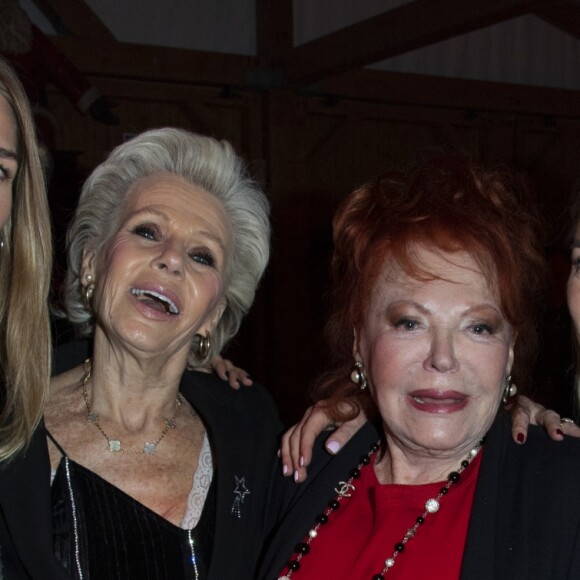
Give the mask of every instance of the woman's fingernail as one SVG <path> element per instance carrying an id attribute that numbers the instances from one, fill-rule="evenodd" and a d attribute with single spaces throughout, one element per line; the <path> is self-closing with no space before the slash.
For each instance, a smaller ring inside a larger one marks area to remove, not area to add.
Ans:
<path id="1" fill-rule="evenodd" d="M 299 464 L 301 468 L 302 467 L 304 466 L 304 458 L 302 455 L 299 460 Z"/>
<path id="2" fill-rule="evenodd" d="M 282 470 L 282 472 L 284 476 L 287 475 L 288 471 L 288 466 L 285 464 L 284 463 Z"/>
<path id="3" fill-rule="evenodd" d="M 518 443 L 523 444 L 525 440 L 525 437 L 523 433 L 518 433 L 516 437 Z"/>
<path id="4" fill-rule="evenodd" d="M 299 474 L 298 470 L 295 470 L 294 473 L 294 481 L 297 482 L 298 482 L 299 478 Z"/>
<path id="5" fill-rule="evenodd" d="M 329 452 L 333 454 L 337 454 L 341 447 L 341 446 L 339 442 L 335 440 L 332 440 L 327 442 L 326 447 Z"/>
<path id="6" fill-rule="evenodd" d="M 563 431 L 561 429 L 557 429 L 556 432 L 557 435 L 562 436 L 564 435 Z"/>

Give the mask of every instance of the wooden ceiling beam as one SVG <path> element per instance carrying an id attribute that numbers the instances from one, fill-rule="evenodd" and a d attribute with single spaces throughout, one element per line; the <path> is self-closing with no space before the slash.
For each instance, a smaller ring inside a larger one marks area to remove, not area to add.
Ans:
<path id="1" fill-rule="evenodd" d="M 81 70 L 86 74 L 97 77 L 121 78 L 165 82 L 180 82 L 204 85 L 224 85 L 243 86 L 246 82 L 246 71 L 258 69 L 261 65 L 261 60 L 255 57 L 221 53 L 200 51 L 116 42 L 96 49 L 94 40 L 61 35 L 49 37 L 51 41 Z"/>
<path id="2" fill-rule="evenodd" d="M 334 103 L 339 103 L 341 97 L 369 102 L 373 101 L 406 106 L 422 106 L 445 109 L 463 109 L 467 116 L 475 116 L 484 112 L 501 112 L 507 114 L 540 115 L 580 119 L 580 91 L 472 80 L 437 77 L 433 76 L 362 69 L 354 71 L 323 81 L 318 87 L 330 107 Z"/>
<path id="3" fill-rule="evenodd" d="M 548 4 L 554 0 L 437 0 L 415 0 L 415 1 L 294 48 L 285 61 L 285 78 L 288 83 L 309 84 L 354 69 L 366 66 L 394 56 L 454 37 L 522 15 Z"/>
<path id="4" fill-rule="evenodd" d="M 272 66 L 279 66 L 293 47 L 293 0 L 256 0 L 256 26 L 257 52 L 258 56 L 263 58 Z"/>
<path id="5" fill-rule="evenodd" d="M 552 0 L 554 1 L 533 11 L 535 15 L 564 32 L 580 39 L 580 4 L 572 0 Z"/>
<path id="6" fill-rule="evenodd" d="M 116 40 L 113 35 L 90 7 L 84 0 L 32 0 L 39 9 L 51 23 L 57 32 L 65 32 L 71 35 L 83 38 L 95 40 L 102 42 L 115 42 Z"/>

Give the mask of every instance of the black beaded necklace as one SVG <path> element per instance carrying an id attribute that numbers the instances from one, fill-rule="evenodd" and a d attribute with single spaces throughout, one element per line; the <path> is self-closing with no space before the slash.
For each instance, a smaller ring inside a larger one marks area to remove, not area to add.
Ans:
<path id="1" fill-rule="evenodd" d="M 371 464 L 371 459 L 380 447 L 380 441 L 372 445 L 368 453 L 360 458 L 358 466 L 349 471 L 349 478 L 346 482 L 341 481 L 335 489 L 336 495 L 328 503 L 324 511 L 315 517 L 315 524 L 309 531 L 305 539 L 296 546 L 294 551 L 296 557 L 287 563 L 288 572 L 284 576 L 280 576 L 277 580 L 288 580 L 301 569 L 301 559 L 309 554 L 311 544 L 317 537 L 321 528 L 329 522 L 329 517 L 340 505 L 345 498 L 349 498 L 356 489 L 353 482 L 360 477 L 362 468 Z M 427 516 L 435 513 L 439 510 L 441 498 L 446 495 L 453 484 L 459 482 L 462 473 L 477 455 L 485 441 L 485 436 L 478 443 L 469 453 L 467 457 L 462 461 L 458 470 L 449 473 L 446 484 L 440 490 L 436 497 L 428 499 L 425 503 L 425 509 L 422 514 L 417 517 L 414 525 L 408 529 L 401 541 L 395 544 L 393 554 L 385 560 L 383 569 L 379 573 L 372 575 L 372 580 L 383 580 L 386 575 L 395 564 L 396 558 L 405 551 L 405 544 L 415 536 L 420 526 L 424 523 Z"/>

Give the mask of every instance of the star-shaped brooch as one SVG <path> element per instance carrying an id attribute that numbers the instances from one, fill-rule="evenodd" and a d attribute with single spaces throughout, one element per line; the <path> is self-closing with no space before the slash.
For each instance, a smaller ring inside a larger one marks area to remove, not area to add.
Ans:
<path id="1" fill-rule="evenodd" d="M 232 506 L 231 513 L 235 518 L 241 518 L 241 506 L 244 502 L 245 496 L 251 493 L 247 487 L 245 481 L 245 477 L 241 477 L 235 476 L 235 480 L 236 484 L 234 491 L 234 501 Z"/>

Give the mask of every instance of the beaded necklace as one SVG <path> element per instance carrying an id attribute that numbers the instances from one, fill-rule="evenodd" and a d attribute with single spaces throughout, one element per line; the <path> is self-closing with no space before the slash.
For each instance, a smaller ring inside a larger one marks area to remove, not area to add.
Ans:
<path id="1" fill-rule="evenodd" d="M 380 447 L 380 440 L 372 445 L 368 453 L 360 458 L 358 465 L 349 471 L 349 479 L 345 481 L 340 481 L 335 489 L 336 496 L 329 501 L 324 511 L 315 517 L 315 525 L 309 530 L 305 539 L 296 546 L 294 552 L 297 556 L 287 563 L 288 572 L 284 576 L 280 576 L 277 580 L 290 580 L 292 576 L 300 570 L 302 559 L 309 554 L 311 545 L 321 530 L 329 521 L 329 516 L 339 507 L 341 502 L 351 497 L 356 488 L 353 482 L 361 476 L 361 469 L 371 464 L 371 458 L 376 454 Z M 395 544 L 393 553 L 384 562 L 384 566 L 380 572 L 372 576 L 372 580 L 382 580 L 393 567 L 398 556 L 404 552 L 406 544 L 413 538 L 429 514 L 434 514 L 439 510 L 441 499 L 448 493 L 450 488 L 459 481 L 463 472 L 477 455 L 485 441 L 483 437 L 461 463 L 458 469 L 449 473 L 445 484 L 434 498 L 430 498 L 424 503 L 425 509 L 416 519 L 414 525 L 407 530 L 401 541 Z"/>

